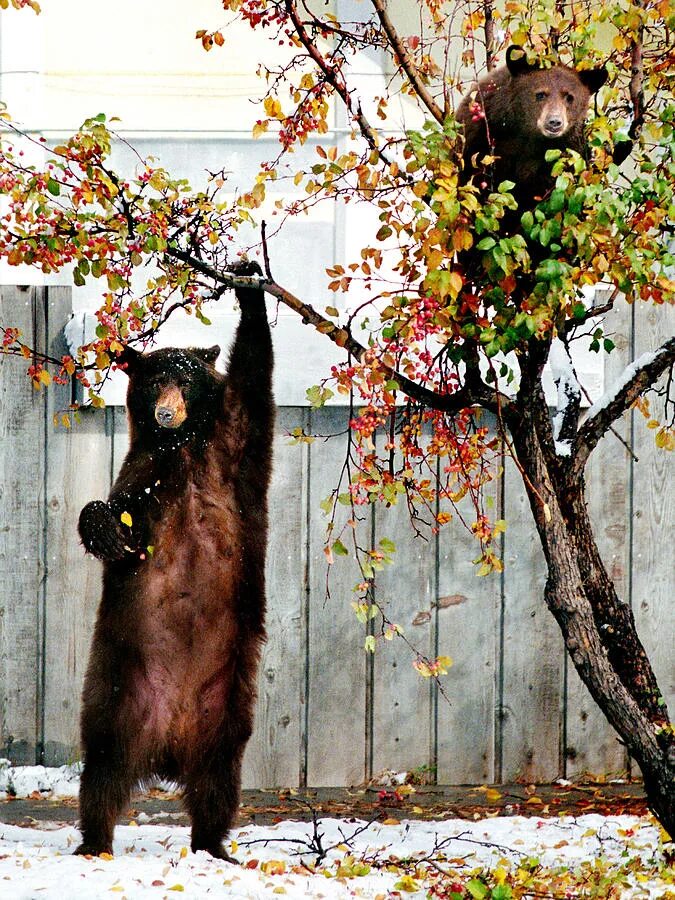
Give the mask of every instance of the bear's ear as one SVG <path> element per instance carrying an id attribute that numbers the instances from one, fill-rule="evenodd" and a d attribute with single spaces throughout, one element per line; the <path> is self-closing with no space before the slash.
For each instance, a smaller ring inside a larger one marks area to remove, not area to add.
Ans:
<path id="1" fill-rule="evenodd" d="M 582 82 L 592 94 L 596 93 L 606 82 L 608 78 L 608 70 L 603 66 L 598 68 L 578 71 L 578 76 Z"/>
<path id="2" fill-rule="evenodd" d="M 192 352 L 209 365 L 214 365 L 221 351 L 220 345 L 214 345 L 209 348 L 195 348 Z"/>
<path id="3" fill-rule="evenodd" d="M 118 366 L 124 366 L 124 371 L 130 375 L 133 370 L 137 369 L 142 358 L 143 354 L 137 351 L 132 347 L 126 346 L 120 354 L 114 360 Z"/>
<path id="4" fill-rule="evenodd" d="M 514 77 L 537 68 L 528 63 L 527 56 L 523 48 L 516 45 L 511 45 L 508 49 L 506 55 L 506 64 L 509 72 Z"/>

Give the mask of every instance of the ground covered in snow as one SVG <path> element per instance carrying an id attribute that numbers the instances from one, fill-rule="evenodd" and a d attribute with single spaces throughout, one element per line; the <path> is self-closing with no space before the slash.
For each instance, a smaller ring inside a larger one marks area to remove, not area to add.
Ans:
<path id="1" fill-rule="evenodd" d="M 504 816 L 436 821 L 406 821 L 402 810 L 400 817 L 370 822 L 354 818 L 317 818 L 310 822 L 283 821 L 267 826 L 248 824 L 236 830 L 229 848 L 241 862 L 238 867 L 189 850 L 189 831 L 185 826 L 148 824 L 146 814 L 122 821 L 115 833 L 114 858 L 81 858 L 71 856 L 80 834 L 71 824 L 41 819 L 28 828 L 0 822 L 0 896 L 15 899 L 90 900 L 97 898 L 172 898 L 181 893 L 190 898 L 224 897 L 259 898 L 282 894 L 292 897 L 333 898 L 361 897 L 382 900 L 392 897 L 503 900 L 526 897 L 571 898 L 675 898 L 674 876 L 663 834 L 653 820 L 645 816 L 617 815 Z M 77 770 L 6 770 L 0 789 L 25 796 L 40 791 L 71 797 L 77 789 Z"/>

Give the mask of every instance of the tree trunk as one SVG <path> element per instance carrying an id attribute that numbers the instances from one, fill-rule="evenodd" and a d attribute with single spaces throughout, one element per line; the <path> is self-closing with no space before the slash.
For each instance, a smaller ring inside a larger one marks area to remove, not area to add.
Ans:
<path id="1" fill-rule="evenodd" d="M 509 423 L 514 446 L 548 567 L 545 601 L 560 626 L 568 652 L 583 682 L 641 769 L 650 808 L 670 835 L 675 835 L 675 756 L 672 731 L 668 728 L 665 708 L 657 706 L 658 688 L 647 657 L 636 633 L 632 613 L 618 598 L 597 551 L 583 497 L 583 484 L 562 490 L 559 459 L 549 468 L 546 460 L 551 458 L 552 448 L 543 449 L 535 418 L 548 414 L 542 392 L 533 391 L 526 403 L 518 406 L 529 411 L 524 417 Z M 614 630 L 608 642 L 605 624 Z"/>

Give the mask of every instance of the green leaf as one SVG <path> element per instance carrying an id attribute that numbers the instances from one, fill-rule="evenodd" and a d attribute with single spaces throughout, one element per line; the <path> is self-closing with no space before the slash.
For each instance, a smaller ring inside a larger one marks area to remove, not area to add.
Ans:
<path id="1" fill-rule="evenodd" d="M 476 249 L 483 251 L 486 251 L 492 248 L 497 244 L 494 238 L 490 236 L 487 236 L 480 241 L 477 245 Z"/>
<path id="2" fill-rule="evenodd" d="M 548 202 L 549 213 L 554 214 L 561 211 L 565 205 L 565 192 L 561 190 L 554 190 L 551 195 Z"/>
<path id="3" fill-rule="evenodd" d="M 379 545 L 384 551 L 388 553 L 392 553 L 396 552 L 396 546 L 393 541 L 385 537 L 380 540 Z"/>
<path id="4" fill-rule="evenodd" d="M 472 879 L 466 884 L 466 888 L 470 895 L 475 900 L 484 900 L 490 895 L 490 890 L 487 885 L 477 879 Z"/>
<path id="5" fill-rule="evenodd" d="M 60 196 L 60 184 L 54 179 L 50 177 L 47 183 L 47 190 L 54 196 Z"/>
<path id="6" fill-rule="evenodd" d="M 338 539 L 332 543 L 332 548 L 334 555 L 341 556 L 348 556 L 349 552 L 342 542 Z"/>
<path id="7" fill-rule="evenodd" d="M 490 896 L 491 900 L 511 900 L 512 896 L 513 896 L 511 887 L 507 884 L 499 884 L 493 888 Z"/>
<path id="8" fill-rule="evenodd" d="M 307 389 L 306 394 L 308 401 L 313 408 L 319 408 L 324 406 L 328 399 L 329 399 L 334 395 L 332 390 L 328 388 L 323 388 L 317 384 Z"/>

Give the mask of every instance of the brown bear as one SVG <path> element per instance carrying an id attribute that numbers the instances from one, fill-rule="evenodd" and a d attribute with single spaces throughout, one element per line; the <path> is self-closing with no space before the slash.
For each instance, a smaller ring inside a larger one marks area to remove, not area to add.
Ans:
<path id="1" fill-rule="evenodd" d="M 584 156 L 587 148 L 583 129 L 591 97 L 607 81 L 608 73 L 604 67 L 578 71 L 561 65 L 544 68 L 529 64 L 521 48 L 512 46 L 507 51 L 506 64 L 482 77 L 463 98 L 456 112 L 456 118 L 464 127 L 463 181 L 474 175 L 477 186 L 493 189 L 506 180 L 516 183 L 513 193 L 521 206 L 530 204 L 545 194 L 552 185 L 550 162 L 546 162 L 545 155 L 549 149 L 573 149 Z M 487 155 L 497 157 L 492 165 L 481 164 L 481 158 Z"/>
<path id="2" fill-rule="evenodd" d="M 120 359 L 129 377 L 127 407 L 131 445 L 108 500 L 88 503 L 80 514 L 79 529 L 85 549 L 104 561 L 103 588 L 83 691 L 81 732 L 84 761 L 80 792 L 81 854 L 111 853 L 114 826 L 135 785 L 158 777 L 179 782 L 192 823 L 191 847 L 229 860 L 222 842 L 232 825 L 239 803 L 242 754 L 252 730 L 258 661 L 264 637 L 267 506 L 274 410 L 271 382 L 273 357 L 263 291 L 248 288 L 236 290 L 242 311 L 226 377 L 213 368 L 220 349 L 161 349 L 145 355 L 127 348 Z M 260 273 L 256 263 L 239 266 L 238 274 Z"/>

